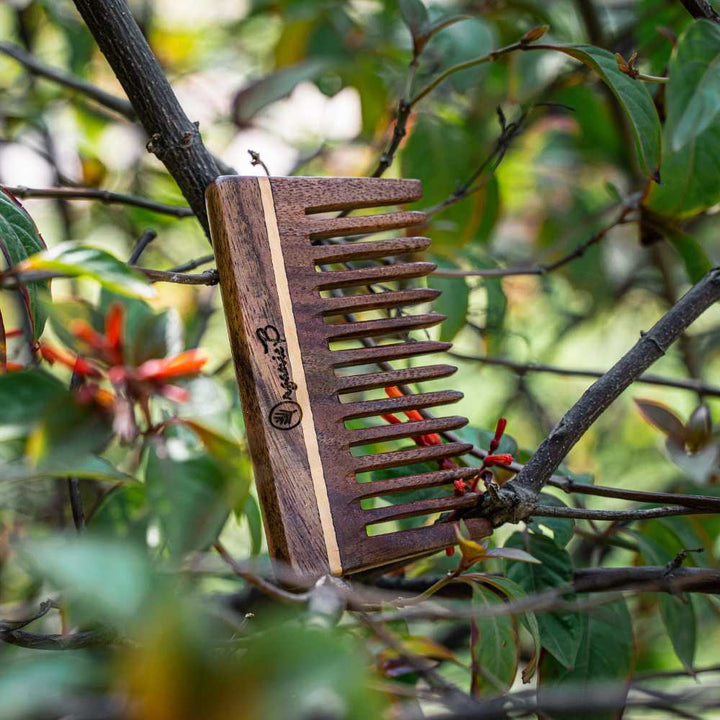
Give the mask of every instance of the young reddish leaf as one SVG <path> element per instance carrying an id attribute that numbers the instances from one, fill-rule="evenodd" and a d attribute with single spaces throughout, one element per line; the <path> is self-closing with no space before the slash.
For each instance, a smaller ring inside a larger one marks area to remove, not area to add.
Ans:
<path id="1" fill-rule="evenodd" d="M 683 444 L 685 437 L 685 428 L 683 423 L 679 417 L 670 408 L 663 404 L 654 400 L 637 398 L 636 397 L 635 402 L 646 421 L 669 437 Z"/>

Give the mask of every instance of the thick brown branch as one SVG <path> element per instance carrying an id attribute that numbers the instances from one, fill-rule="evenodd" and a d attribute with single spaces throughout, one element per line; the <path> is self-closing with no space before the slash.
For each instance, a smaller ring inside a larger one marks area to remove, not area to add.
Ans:
<path id="1" fill-rule="evenodd" d="M 171 215 L 178 218 L 185 218 L 194 216 L 193 210 L 187 206 L 163 204 L 140 197 L 122 193 L 118 193 L 102 189 L 69 187 L 31 188 L 23 186 L 4 186 L 4 189 L 20 199 L 62 198 L 68 200 L 92 200 L 99 201 L 105 204 L 118 204 L 138 207 L 162 214 Z"/>
<path id="2" fill-rule="evenodd" d="M 219 174 L 215 160 L 203 144 L 198 128 L 185 114 L 143 34 L 135 21 L 125 0 L 106 0 L 100 3 L 93 0 L 74 0 L 77 8 L 124 89 L 149 137 L 148 149 L 161 160 L 175 180 L 204 229 L 209 233 L 204 197 L 205 189 Z"/>
<path id="3" fill-rule="evenodd" d="M 570 369 L 535 363 L 521 363 L 508 359 L 483 356 L 467 356 L 456 353 L 449 353 L 454 357 L 465 360 L 474 361 L 493 366 L 504 367 L 522 376 L 529 372 L 536 373 L 545 373 L 571 377 L 601 378 L 605 374 L 599 371 L 589 370 Z M 635 379 L 636 383 L 670 387 L 696 392 L 707 396 L 720 397 L 720 387 L 707 385 L 697 380 L 683 380 L 668 378 L 652 374 L 644 374 Z"/>

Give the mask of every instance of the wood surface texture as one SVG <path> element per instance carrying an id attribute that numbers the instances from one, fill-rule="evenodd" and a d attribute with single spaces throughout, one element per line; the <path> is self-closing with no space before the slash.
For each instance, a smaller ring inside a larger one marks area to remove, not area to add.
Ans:
<path id="1" fill-rule="evenodd" d="M 318 213 L 397 205 L 417 200 L 421 194 L 419 181 L 363 178 L 264 178 L 225 176 L 208 187 L 207 202 L 227 324 L 271 557 L 301 577 L 350 574 L 439 549 L 455 543 L 454 528 L 447 522 L 369 536 L 368 525 L 469 507 L 479 500 L 476 494 L 453 496 L 452 481 L 473 476 L 473 468 L 457 468 L 370 482 L 367 472 L 460 456 L 472 447 L 464 442 L 418 447 L 409 438 L 461 427 L 467 422 L 460 416 L 386 425 L 378 416 L 454 403 L 463 395 L 450 390 L 363 401 L 357 392 L 450 376 L 456 368 L 439 364 L 377 372 L 372 364 L 447 350 L 449 343 L 408 340 L 406 333 L 436 325 L 443 317 L 432 313 L 343 321 L 343 314 L 429 303 L 439 293 L 428 289 L 386 288 L 386 284 L 426 276 L 435 265 L 395 259 L 428 248 L 427 238 L 409 237 L 328 243 L 327 239 L 397 230 L 425 222 L 423 213 L 401 211 L 371 215 L 323 216 Z M 360 500 L 411 490 L 448 485 L 448 493 L 440 498 L 362 509 Z M 403 439 L 407 446 L 393 451 L 354 456 L 350 448 Z M 327 265 L 391 257 L 391 264 L 327 270 Z M 363 338 L 398 338 L 402 341 L 370 347 L 351 347 Z M 377 282 L 386 290 L 338 297 L 338 288 L 364 289 Z M 488 535 L 492 528 L 482 519 L 467 523 L 474 538 Z M 377 417 L 380 423 L 348 430 L 345 421 Z M 364 366 L 348 374 L 334 369 Z"/>

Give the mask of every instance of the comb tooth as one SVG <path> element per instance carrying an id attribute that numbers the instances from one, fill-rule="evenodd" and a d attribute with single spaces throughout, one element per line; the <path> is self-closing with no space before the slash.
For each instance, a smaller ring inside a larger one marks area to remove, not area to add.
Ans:
<path id="1" fill-rule="evenodd" d="M 334 340 L 384 336 L 402 333 L 432 327 L 443 321 L 447 317 L 439 314 L 423 314 L 425 315 L 406 316 L 348 323 L 334 324 L 329 324 L 325 326 L 328 339 Z"/>
<path id="2" fill-rule="evenodd" d="M 319 304 L 321 313 L 326 316 L 394 307 L 404 307 L 431 302 L 442 293 L 437 290 L 425 288 L 392 291 L 359 295 L 321 298 Z"/>
<path id="3" fill-rule="evenodd" d="M 422 237 L 400 237 L 387 240 L 360 242 L 351 242 L 338 245 L 325 245 L 313 246 L 313 258 L 316 263 L 331 263 L 360 260 L 399 255 L 422 251 L 428 248 L 430 244 L 430 239 Z"/>
<path id="4" fill-rule="evenodd" d="M 450 470 L 442 470 L 411 476 L 391 478 L 363 483 L 358 483 L 359 494 L 356 499 L 362 499 L 372 497 L 380 497 L 406 491 L 449 485 L 458 479 L 468 480 L 476 476 L 479 468 L 467 467 L 458 467 Z"/>
<path id="5" fill-rule="evenodd" d="M 464 454 L 474 447 L 469 443 L 445 443 L 440 445 L 409 448 L 386 453 L 365 455 L 355 458 L 355 472 L 359 473 L 439 460 Z"/>
<path id="6" fill-rule="evenodd" d="M 418 501 L 401 505 L 387 506 L 363 511 L 363 515 L 366 525 L 395 520 L 421 515 L 425 515 L 474 506 L 482 496 L 477 493 L 467 493 L 461 496 L 451 496 Z"/>
<path id="7" fill-rule="evenodd" d="M 407 358 L 427 354 L 447 351 L 452 345 L 451 343 L 432 341 L 414 341 L 416 342 L 399 343 L 374 347 L 332 351 L 330 355 L 332 367 L 344 367 L 371 364 L 381 361 L 389 361 Z"/>
<path id="8" fill-rule="evenodd" d="M 342 178 L 333 178 L 329 177 L 311 178 L 282 178 L 286 188 L 291 182 L 299 189 L 298 202 L 307 213 L 344 210 L 402 204 L 419 200 L 423 195 L 420 181 L 412 179 Z"/>
<path id="9" fill-rule="evenodd" d="M 428 393 L 404 395 L 400 397 L 372 400 L 354 403 L 343 404 L 341 416 L 345 420 L 376 416 L 383 414 L 455 403 L 463 398 L 463 393 L 456 391 L 439 391 Z"/>
<path id="10" fill-rule="evenodd" d="M 447 377 L 455 373 L 457 368 L 450 365 L 439 364 L 435 365 L 422 366 L 375 373 L 370 373 L 340 377 L 336 379 L 339 394 L 373 389 L 401 384 L 420 382 Z"/>
<path id="11" fill-rule="evenodd" d="M 344 270 L 330 271 L 315 273 L 311 278 L 312 285 L 318 289 L 324 290 L 355 286 L 362 286 L 380 282 L 421 277 L 430 274 L 436 267 L 435 263 L 423 262 L 415 262 Z"/>
<path id="12" fill-rule="evenodd" d="M 407 422 L 391 425 L 387 424 L 353 430 L 349 431 L 349 444 L 353 447 L 372 443 L 418 436 L 433 433 L 438 433 L 463 427 L 468 423 L 467 419 L 461 416 L 452 416 L 444 418 L 435 418 L 427 420 Z"/>
<path id="13" fill-rule="evenodd" d="M 309 215 L 303 224 L 303 230 L 308 233 L 311 239 L 360 234 L 367 234 L 403 228 L 426 223 L 427 218 L 424 213 L 417 211 L 400 211 L 391 213 L 359 216 L 314 219 Z"/>

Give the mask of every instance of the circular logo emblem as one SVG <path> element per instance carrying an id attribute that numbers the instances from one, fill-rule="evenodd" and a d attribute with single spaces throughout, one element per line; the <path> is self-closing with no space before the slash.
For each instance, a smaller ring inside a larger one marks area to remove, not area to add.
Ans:
<path id="1" fill-rule="evenodd" d="M 280 430 L 289 430 L 294 428 L 301 422 L 302 416 L 302 410 L 299 404 L 293 401 L 287 400 L 276 404 L 271 410 L 269 414 L 269 419 L 272 426 Z"/>

